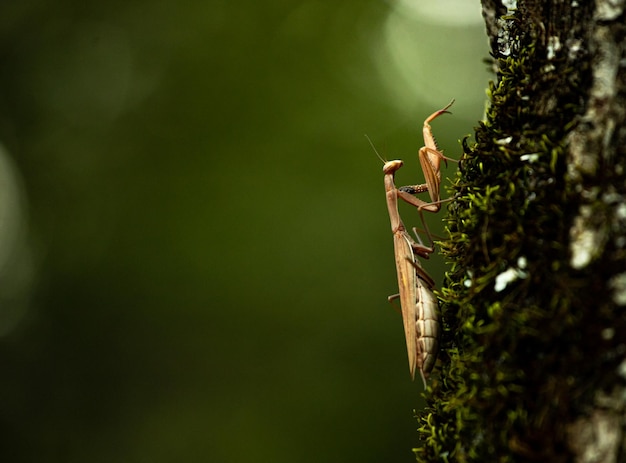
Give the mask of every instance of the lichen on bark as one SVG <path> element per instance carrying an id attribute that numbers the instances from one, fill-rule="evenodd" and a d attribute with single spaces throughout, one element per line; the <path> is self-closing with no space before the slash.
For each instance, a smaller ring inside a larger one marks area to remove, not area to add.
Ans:
<path id="1" fill-rule="evenodd" d="M 420 443 L 415 450 L 418 461 L 612 461 L 593 459 L 601 455 L 624 456 L 626 353 L 626 160 L 626 75 L 623 64 L 626 54 L 623 11 L 606 13 L 603 2 L 520 1 L 506 2 L 487 0 L 482 2 L 496 78 L 489 86 L 487 116 L 478 125 L 472 142 L 465 140 L 458 173 L 452 191 L 456 198 L 448 208 L 447 225 L 449 236 L 440 246 L 452 265 L 440 294 L 444 329 L 441 354 L 426 395 L 427 407 L 418 414 Z M 591 430 L 584 445 L 574 437 L 587 424 Z M 611 435 L 595 436 L 611 424 Z"/>

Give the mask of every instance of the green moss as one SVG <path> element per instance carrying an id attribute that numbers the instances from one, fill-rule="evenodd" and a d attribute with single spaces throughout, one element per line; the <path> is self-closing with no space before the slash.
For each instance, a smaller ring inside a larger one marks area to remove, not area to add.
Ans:
<path id="1" fill-rule="evenodd" d="M 567 242 L 573 208 L 566 179 L 566 137 L 582 110 L 584 80 L 588 79 L 586 67 L 575 67 L 562 52 L 550 60 L 537 37 L 521 34 L 514 19 L 508 33 L 514 38 L 510 56 L 498 56 L 497 83 L 491 83 L 488 90 L 489 104 L 485 120 L 477 127 L 473 144 L 463 139 L 463 154 L 452 192 L 457 198 L 448 208 L 447 225 L 449 239 L 439 245 L 452 266 L 440 295 L 444 328 L 440 359 L 426 395 L 427 408 L 418 414 L 420 443 L 415 450 L 418 461 L 501 462 L 529 459 L 555 462 L 568 460 L 562 424 L 575 408 L 574 402 L 591 374 L 579 366 L 582 313 L 571 310 L 572 290 L 570 283 L 577 284 L 564 264 L 568 258 Z"/>

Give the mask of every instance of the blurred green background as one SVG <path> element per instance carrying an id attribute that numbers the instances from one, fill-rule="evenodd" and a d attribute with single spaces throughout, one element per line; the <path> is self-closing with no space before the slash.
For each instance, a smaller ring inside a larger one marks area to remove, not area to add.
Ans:
<path id="1" fill-rule="evenodd" d="M 347 462 L 410 462 L 417 437 L 413 410 L 422 406 L 422 382 L 409 379 L 401 319 L 385 299 L 397 290 L 390 228 L 384 200 L 382 167 L 363 135 L 368 134 L 384 157 L 405 159 L 398 184 L 422 182 L 417 160 L 423 118 L 456 97 L 453 113 L 432 124 L 441 146 L 450 157 L 460 157 L 459 139 L 470 133 L 484 110 L 487 46 L 478 2 L 364 1 L 339 2 L 270 0 L 262 2 L 83 1 L 4 2 L 0 8 L 1 55 L 0 88 L 0 256 L 0 456 L 6 462 Z M 445 267 L 437 256 L 425 265 L 440 285 Z M 407 225 L 420 225 L 415 211 L 401 209 Z M 433 229 L 441 230 L 443 213 L 430 218 Z M 452 178 L 456 166 L 452 163 L 442 175 Z"/>

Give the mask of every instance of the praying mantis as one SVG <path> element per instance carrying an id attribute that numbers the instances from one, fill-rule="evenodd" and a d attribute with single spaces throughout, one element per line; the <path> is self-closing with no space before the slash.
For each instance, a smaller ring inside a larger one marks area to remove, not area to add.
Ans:
<path id="1" fill-rule="evenodd" d="M 411 377 L 413 379 L 418 368 L 425 387 L 427 378 L 435 363 L 439 349 L 440 330 L 437 299 L 434 294 L 434 281 L 421 266 L 416 256 L 427 258 L 434 250 L 433 241 L 421 211 L 438 212 L 441 207 L 440 191 L 441 177 L 440 168 L 441 160 L 448 160 L 439 149 L 432 133 L 430 123 L 441 114 L 448 113 L 447 109 L 454 103 L 453 99 L 448 105 L 430 115 L 424 122 L 423 129 L 424 145 L 419 151 L 419 160 L 427 183 L 397 188 L 395 184 L 395 172 L 403 166 L 402 160 L 385 161 L 383 168 L 386 199 L 394 241 L 394 251 L 399 289 L 399 294 L 388 299 L 400 298 L 401 309 Z M 430 241 L 430 246 L 425 246 L 415 232 L 418 242 L 414 241 L 407 231 L 398 211 L 398 198 L 417 208 Z M 431 202 L 427 202 L 413 196 L 426 191 L 430 194 Z"/>

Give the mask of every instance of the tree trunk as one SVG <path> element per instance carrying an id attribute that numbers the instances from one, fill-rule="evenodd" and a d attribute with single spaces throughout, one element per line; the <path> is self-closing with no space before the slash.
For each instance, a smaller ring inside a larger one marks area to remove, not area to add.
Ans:
<path id="1" fill-rule="evenodd" d="M 519 1 L 483 0 L 483 8 L 497 79 L 490 86 L 486 119 L 478 125 L 473 143 L 464 141 L 464 151 L 454 189 L 457 199 L 448 207 L 449 240 L 441 247 L 453 265 L 442 290 L 444 331 L 440 359 L 427 393 L 427 407 L 420 415 L 420 445 L 415 451 L 419 461 L 482 461 L 607 462 L 626 461 L 626 154 L 626 30 L 623 0 Z"/>

